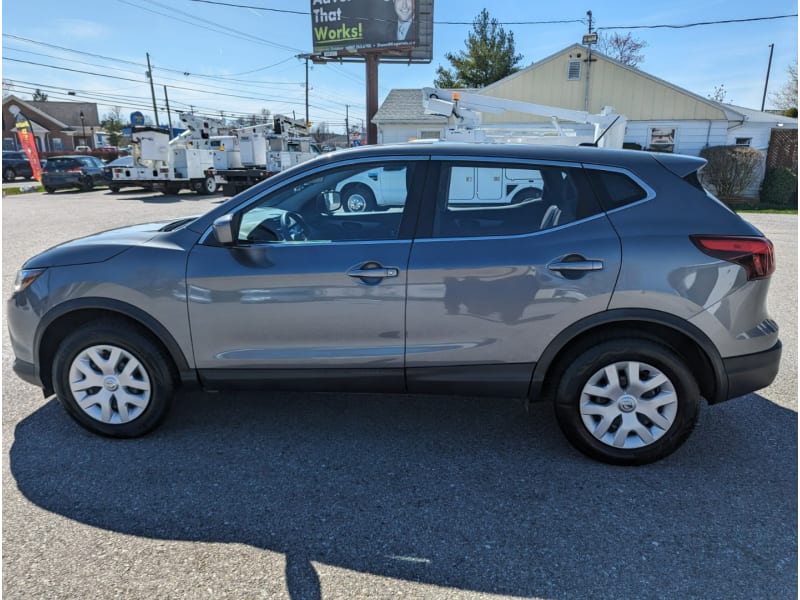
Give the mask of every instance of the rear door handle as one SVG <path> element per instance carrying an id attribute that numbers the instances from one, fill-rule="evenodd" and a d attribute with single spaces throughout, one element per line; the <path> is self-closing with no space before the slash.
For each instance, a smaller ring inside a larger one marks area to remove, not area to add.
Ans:
<path id="1" fill-rule="evenodd" d="M 347 272 L 350 277 L 363 278 L 388 278 L 397 277 L 400 271 L 396 268 L 388 268 L 378 267 L 376 268 L 354 268 Z"/>
<path id="2" fill-rule="evenodd" d="M 547 268 L 552 271 L 559 272 L 581 272 L 602 270 L 604 266 L 602 260 L 587 260 L 565 261 L 562 260 L 551 263 L 547 265 Z"/>

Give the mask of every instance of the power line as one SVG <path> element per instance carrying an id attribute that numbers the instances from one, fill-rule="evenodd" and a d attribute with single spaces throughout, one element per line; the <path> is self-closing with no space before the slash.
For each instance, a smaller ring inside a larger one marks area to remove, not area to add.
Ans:
<path id="1" fill-rule="evenodd" d="M 654 29 L 661 28 L 680 29 L 701 26 L 725 24 L 763 21 L 797 17 L 797 13 L 792 14 L 764 17 L 758 17 L 739 19 L 731 19 L 711 21 L 697 22 L 677 25 L 671 24 L 647 25 L 597 27 L 596 30 L 632 29 Z"/>
<path id="2" fill-rule="evenodd" d="M 675 25 L 669 24 L 649 25 L 597 27 L 598 30 L 625 29 L 644 29 L 667 28 L 679 29 L 700 26 L 761 21 L 797 17 L 797 13 L 784 15 L 738 19 L 717 20 Z M 237 8 L 293 14 L 305 16 L 311 16 L 310 11 L 299 11 L 270 8 L 259 6 L 223 2 L 216 0 L 191 0 L 195 2 Z M 498 25 L 543 25 L 576 23 L 585 24 L 586 19 L 562 19 L 560 20 L 544 20 L 538 21 L 534 20 L 516 21 L 498 21 Z M 475 21 L 441 21 L 433 20 L 434 25 L 473 25 Z"/>

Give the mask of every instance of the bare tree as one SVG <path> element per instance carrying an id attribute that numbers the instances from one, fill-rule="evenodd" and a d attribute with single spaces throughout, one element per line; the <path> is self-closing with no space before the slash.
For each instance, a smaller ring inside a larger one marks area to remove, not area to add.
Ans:
<path id="1" fill-rule="evenodd" d="M 721 103 L 728 102 L 729 104 L 732 100 L 727 99 L 727 91 L 724 87 L 724 83 L 719 85 L 714 87 L 714 89 L 712 93 L 708 95 L 708 99 Z"/>
<path id="2" fill-rule="evenodd" d="M 771 99 L 776 107 L 785 111 L 798 108 L 798 86 L 797 61 L 787 67 L 788 79 L 777 92 L 771 93 Z"/>
<path id="3" fill-rule="evenodd" d="M 648 45 L 646 41 L 634 37 L 630 32 L 625 35 L 615 32 L 609 37 L 603 34 L 599 34 L 597 46 L 598 51 L 605 55 L 626 65 L 636 68 L 644 61 L 644 55 L 641 51 Z"/>

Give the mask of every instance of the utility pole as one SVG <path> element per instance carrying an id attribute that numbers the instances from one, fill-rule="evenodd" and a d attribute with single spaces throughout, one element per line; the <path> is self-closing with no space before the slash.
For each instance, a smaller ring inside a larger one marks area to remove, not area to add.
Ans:
<path id="1" fill-rule="evenodd" d="M 350 140 L 349 119 L 349 105 L 346 104 L 346 121 L 345 119 L 346 132 L 347 148 L 351 147 Z"/>
<path id="2" fill-rule="evenodd" d="M 151 68 L 149 52 L 147 54 L 146 52 L 148 69 L 147 73 L 150 83 L 152 99 L 156 126 L 160 128 L 158 117 L 158 113 L 156 103 L 152 73 L 152 68 Z"/>
<path id="3" fill-rule="evenodd" d="M 168 117 L 169 130 L 169 134 L 170 140 L 173 136 L 173 129 L 171 119 L 171 115 L 167 91 L 167 87 L 168 86 L 164 85 L 164 90 L 166 106 Z"/>
<path id="4" fill-rule="evenodd" d="M 764 89 L 761 106 L 761 111 L 763 112 L 765 107 L 765 103 L 770 72 L 773 55 L 774 47 L 774 43 L 769 45 L 770 49 L 770 52 L 766 76 Z"/>
<path id="5" fill-rule="evenodd" d="M 308 129 L 309 126 L 309 63 L 309 56 L 305 54 L 305 124 Z"/>
<path id="6" fill-rule="evenodd" d="M 584 110 L 588 112 L 589 110 L 590 82 L 590 72 L 592 60 L 592 46 L 590 42 L 588 45 L 588 57 L 586 61 L 587 66 L 586 70 L 585 89 Z M 588 32 L 590 36 L 593 33 L 592 28 L 593 22 L 592 18 L 593 16 L 591 10 L 587 11 L 588 21 Z"/>

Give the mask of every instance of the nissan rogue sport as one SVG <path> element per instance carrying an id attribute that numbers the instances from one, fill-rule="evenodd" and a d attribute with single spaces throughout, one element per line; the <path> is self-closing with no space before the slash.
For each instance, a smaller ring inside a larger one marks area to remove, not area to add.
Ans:
<path id="1" fill-rule="evenodd" d="M 434 143 L 368 147 L 325 155 L 272 177 L 200 217 L 120 228 L 62 244 L 28 260 L 19 272 L 7 312 L 17 374 L 56 396 L 79 425 L 104 436 L 131 437 L 149 432 L 164 419 L 177 386 L 198 384 L 211 389 L 256 385 L 268 389 L 483 395 L 553 401 L 559 426 L 575 448 L 599 460 L 619 464 L 642 464 L 662 458 L 681 446 L 694 427 L 701 401 L 716 403 L 768 386 L 777 374 L 781 350 L 777 326 L 767 313 L 767 294 L 775 259 L 771 241 L 704 190 L 697 175 L 705 161 L 696 157 L 594 148 Z M 377 201 L 356 211 L 342 206 L 341 184 L 377 172 L 403 173 L 401 201 Z"/>

